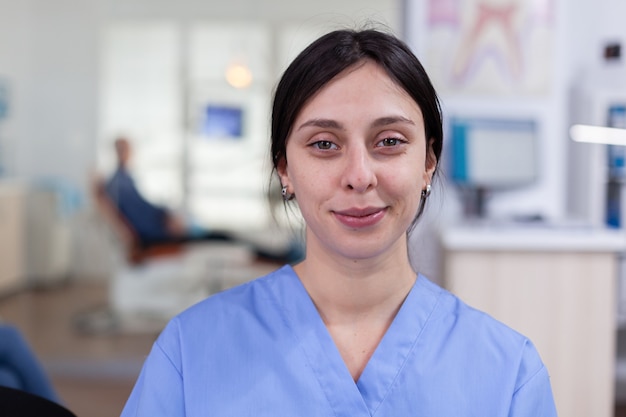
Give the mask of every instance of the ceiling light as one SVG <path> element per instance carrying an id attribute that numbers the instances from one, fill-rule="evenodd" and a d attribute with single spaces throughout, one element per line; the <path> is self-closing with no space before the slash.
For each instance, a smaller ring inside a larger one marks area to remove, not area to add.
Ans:
<path id="1" fill-rule="evenodd" d="M 252 73 L 250 69 L 246 66 L 242 64 L 234 63 L 227 68 L 226 73 L 226 79 L 229 84 L 234 87 L 240 89 L 246 88 L 250 86 L 252 82 Z"/>
<path id="2" fill-rule="evenodd" d="M 596 143 L 600 144 L 621 145 L 626 146 L 626 129 L 608 127 L 585 125 L 576 124 L 570 127 L 570 136 L 574 141 L 579 142 Z"/>

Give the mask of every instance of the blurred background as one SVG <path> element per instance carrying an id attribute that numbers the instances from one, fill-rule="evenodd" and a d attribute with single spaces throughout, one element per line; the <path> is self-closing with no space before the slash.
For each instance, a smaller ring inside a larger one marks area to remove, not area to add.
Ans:
<path id="1" fill-rule="evenodd" d="M 133 149 L 131 169 L 139 189 L 153 203 L 167 206 L 194 227 L 227 230 L 266 247 L 279 249 L 301 239 L 298 214 L 271 210 L 280 197 L 277 183 L 270 183 L 269 120 L 272 90 L 286 65 L 308 42 L 337 27 L 383 26 L 405 39 L 423 63 L 442 99 L 445 131 L 444 157 L 426 213 L 411 237 L 411 257 L 418 271 L 531 337 L 549 367 L 561 416 L 619 416 L 626 401 L 626 288 L 622 265 L 626 243 L 623 195 L 626 147 L 621 130 L 599 131 L 571 130 L 572 126 L 626 128 L 625 3 L 615 0 L 256 0 L 206 1 L 123 0 L 0 0 L 0 321 L 20 328 L 65 404 L 79 416 L 118 416 L 155 336 L 169 317 L 202 297 L 276 268 L 275 264 L 254 259 L 244 245 L 211 244 L 137 264 L 127 261 L 127 245 L 116 224 L 103 213 L 94 194 L 94 183 L 111 175 L 116 166 L 113 142 L 121 135 L 131 140 Z"/>

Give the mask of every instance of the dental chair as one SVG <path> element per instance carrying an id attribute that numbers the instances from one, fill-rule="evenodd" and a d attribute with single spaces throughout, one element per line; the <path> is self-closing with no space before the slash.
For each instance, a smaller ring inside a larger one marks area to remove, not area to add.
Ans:
<path id="1" fill-rule="evenodd" d="M 111 268 L 111 279 L 109 289 L 109 309 L 106 320 L 100 319 L 100 330 L 120 330 L 143 331 L 159 330 L 173 316 L 211 294 L 246 281 L 254 277 L 256 273 L 251 266 L 255 258 L 247 246 L 231 242 L 207 242 L 164 244 L 143 248 L 137 235 L 109 198 L 102 180 L 95 180 L 93 186 L 93 199 L 102 232 L 106 236 Z"/>

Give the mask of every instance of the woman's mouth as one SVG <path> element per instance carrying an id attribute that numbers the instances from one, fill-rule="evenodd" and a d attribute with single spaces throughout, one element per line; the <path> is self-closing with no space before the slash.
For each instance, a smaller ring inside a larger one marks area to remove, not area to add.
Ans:
<path id="1" fill-rule="evenodd" d="M 369 227 L 374 225 L 381 221 L 387 212 L 387 208 L 373 207 L 368 207 L 364 208 L 354 208 L 338 211 L 334 211 L 333 213 L 339 222 L 351 228 L 360 228 Z"/>

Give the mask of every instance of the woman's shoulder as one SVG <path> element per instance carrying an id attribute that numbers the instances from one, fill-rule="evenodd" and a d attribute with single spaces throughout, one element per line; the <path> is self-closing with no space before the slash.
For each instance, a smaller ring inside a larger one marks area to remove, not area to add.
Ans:
<path id="1" fill-rule="evenodd" d="M 476 351 L 497 352 L 505 356 L 533 361 L 539 366 L 541 361 L 531 340 L 521 332 L 488 313 L 470 305 L 454 294 L 427 280 L 422 284 L 430 291 L 438 294 L 438 302 L 429 324 L 439 331 L 444 332 L 448 335 L 450 343 L 456 343 L 463 349 L 475 349 Z"/>
<path id="2" fill-rule="evenodd" d="M 173 318 L 170 322 L 178 325 L 191 326 L 198 322 L 205 324 L 227 319 L 246 312 L 259 306 L 259 301 L 274 297 L 279 288 L 288 283 L 290 278 L 296 277 L 292 269 L 288 264 L 276 270 L 247 282 L 217 293 L 210 296 L 188 308 Z"/>
<path id="3" fill-rule="evenodd" d="M 282 322 L 280 309 L 276 307 L 279 293 L 285 289 L 296 275 L 289 266 L 285 266 L 270 273 L 240 285 L 215 294 L 195 304 L 171 319 L 160 334 L 155 345 L 169 357 L 172 362 L 179 363 L 182 355 L 214 348 L 221 346 L 228 345 L 227 340 L 232 339 L 233 342 L 240 337 L 242 332 L 258 333 L 264 324 L 270 323 L 274 326 L 280 326 Z M 220 344 L 205 343 L 208 340 L 222 340 Z"/>
<path id="4" fill-rule="evenodd" d="M 421 336 L 428 341 L 427 353 L 431 352 L 430 362 L 448 365 L 446 375 L 456 375 L 456 371 L 489 382 L 492 392 L 500 392 L 507 385 L 513 393 L 532 381 L 539 385 L 549 383 L 546 369 L 541 359 L 539 352 L 529 337 L 495 317 L 468 304 L 452 293 L 425 279 L 421 287 L 436 298 L 436 305 L 433 309 Z M 430 351 L 430 346 L 439 347 Z"/>

